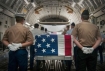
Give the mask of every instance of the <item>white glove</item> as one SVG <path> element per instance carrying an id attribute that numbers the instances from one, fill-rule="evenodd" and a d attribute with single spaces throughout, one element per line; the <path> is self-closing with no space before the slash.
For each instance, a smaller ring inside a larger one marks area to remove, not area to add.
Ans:
<path id="1" fill-rule="evenodd" d="M 20 43 L 12 43 L 12 44 L 17 50 L 21 48 L 18 47 L 22 47 L 22 44 Z"/>
<path id="2" fill-rule="evenodd" d="M 89 48 L 85 47 L 82 47 L 82 49 L 83 53 L 88 54 L 89 54 Z"/>
<path id="3" fill-rule="evenodd" d="M 88 53 L 92 53 L 94 50 L 93 46 L 91 49 L 90 47 L 88 51 L 90 52 Z"/>
<path id="4" fill-rule="evenodd" d="M 9 50 L 14 51 L 18 50 L 11 44 L 8 45 Z"/>

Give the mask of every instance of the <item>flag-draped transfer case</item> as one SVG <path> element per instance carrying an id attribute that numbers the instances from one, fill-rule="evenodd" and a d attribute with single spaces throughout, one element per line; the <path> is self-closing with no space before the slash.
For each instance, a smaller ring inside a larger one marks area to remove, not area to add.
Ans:
<path id="1" fill-rule="evenodd" d="M 73 54 L 73 39 L 71 35 L 39 35 L 35 36 L 35 41 L 36 39 L 35 44 L 35 56 L 72 56 Z"/>

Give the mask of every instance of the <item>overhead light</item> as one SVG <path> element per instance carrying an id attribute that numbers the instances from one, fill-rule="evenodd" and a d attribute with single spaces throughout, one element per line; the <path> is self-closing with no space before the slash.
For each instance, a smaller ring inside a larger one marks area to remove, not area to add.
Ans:
<path id="1" fill-rule="evenodd" d="M 33 28 L 34 28 L 34 26 L 30 26 Z"/>
<path id="2" fill-rule="evenodd" d="M 34 2 L 30 3 L 34 6 L 32 7 L 36 7 L 36 6 Z"/>
<path id="3" fill-rule="evenodd" d="M 26 4 L 28 4 L 30 3 L 26 0 L 24 0 Z"/>
<path id="4" fill-rule="evenodd" d="M 95 15 L 93 14 L 92 12 L 91 16 Z"/>
<path id="5" fill-rule="evenodd" d="M 26 22 L 25 24 L 29 26 L 30 24 Z"/>
<path id="6" fill-rule="evenodd" d="M 71 20 L 68 20 L 68 22 L 71 22 Z"/>
<path id="7" fill-rule="evenodd" d="M 40 22 L 40 20 L 36 20 L 39 22 Z"/>

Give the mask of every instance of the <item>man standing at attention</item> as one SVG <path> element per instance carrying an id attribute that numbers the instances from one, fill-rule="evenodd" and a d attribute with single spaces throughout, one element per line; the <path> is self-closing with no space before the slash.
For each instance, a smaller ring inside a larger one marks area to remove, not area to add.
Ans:
<path id="1" fill-rule="evenodd" d="M 74 21 L 71 25 L 71 29 L 69 29 L 66 33 L 66 34 L 71 35 L 72 32 L 75 26 L 75 25 Z"/>
<path id="2" fill-rule="evenodd" d="M 33 45 L 33 38 L 32 34 L 29 29 L 23 26 L 23 25 L 25 21 L 25 15 L 23 14 L 16 14 L 15 16 L 17 24 L 11 27 L 6 30 L 4 35 L 2 41 L 4 44 L 5 45 L 9 48 L 10 52 L 9 50 L 9 60 L 8 71 L 18 71 L 18 67 L 19 67 L 19 71 L 27 71 L 28 61 L 28 53 L 26 49 L 26 47 L 31 45 L 32 43 Z"/>
<path id="3" fill-rule="evenodd" d="M 84 10 L 81 16 L 82 22 L 78 24 L 77 24 L 73 30 L 72 34 L 74 39 L 74 43 L 76 44 L 78 48 L 77 53 L 78 54 L 77 57 L 77 71 L 86 71 L 86 69 L 89 71 L 96 71 L 97 57 L 97 53 L 96 49 L 99 45 L 101 41 L 101 35 L 99 30 L 97 26 L 93 24 L 88 21 L 89 17 L 89 13 L 88 10 Z M 78 40 L 76 39 L 77 37 L 78 39 Z"/>

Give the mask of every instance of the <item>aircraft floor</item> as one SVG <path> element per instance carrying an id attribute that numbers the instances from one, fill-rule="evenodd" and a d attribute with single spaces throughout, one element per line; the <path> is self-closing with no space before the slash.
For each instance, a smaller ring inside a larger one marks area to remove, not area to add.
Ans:
<path id="1" fill-rule="evenodd" d="M 57 68 L 53 69 L 54 68 L 50 69 L 49 68 L 47 64 L 45 68 L 44 66 L 44 69 L 40 69 L 39 71 L 66 71 L 68 70 L 64 69 L 65 68 L 59 65 L 55 67 Z M 7 71 L 8 65 L 8 61 L 9 60 L 5 59 L 4 60 L 0 62 L 0 71 Z M 101 65 L 98 61 L 97 66 L 97 71 L 105 71 L 105 62 L 102 64 Z M 71 71 L 75 71 L 73 64 L 71 70 Z M 35 66 L 33 70 L 34 71 L 36 71 Z M 27 70 L 30 71 L 32 70 Z M 61 62 L 60 61 L 60 63 L 61 63 Z M 46 64 L 46 63 L 45 62 L 45 64 Z M 49 66 L 50 66 L 50 65 L 49 64 Z M 47 70 L 47 68 L 48 68 L 48 69 Z"/>
<path id="2" fill-rule="evenodd" d="M 43 66 L 43 64 L 41 64 L 42 66 L 40 66 L 40 70 L 37 71 L 67 71 L 67 69 L 64 63 L 63 64 L 61 60 L 56 60 L 54 61 L 54 60 L 53 61 L 48 61 L 47 59 L 45 63 L 45 66 Z M 1 53 L 0 53 L 0 71 L 7 71 L 8 68 L 8 52 L 6 51 L 5 52 L 2 52 L 0 51 Z M 105 71 L 105 53 L 104 53 L 104 63 L 102 64 L 99 63 L 99 57 L 98 57 L 98 62 L 97 62 L 97 71 Z M 72 63 L 71 71 L 75 71 L 74 63 Z M 34 65 L 34 70 L 33 71 L 36 71 L 35 67 L 36 68 L 36 65 Z M 28 68 L 29 68 L 29 64 L 28 64 Z M 30 71 L 29 69 L 28 71 Z M 29 63 L 29 62 L 28 63 Z"/>

